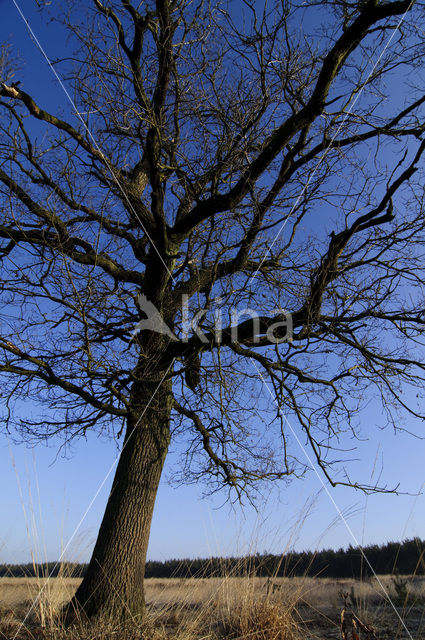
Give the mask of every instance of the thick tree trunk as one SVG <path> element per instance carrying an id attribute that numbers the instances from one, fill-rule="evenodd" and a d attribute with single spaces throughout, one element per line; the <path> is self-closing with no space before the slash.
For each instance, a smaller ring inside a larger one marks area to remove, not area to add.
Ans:
<path id="1" fill-rule="evenodd" d="M 171 387 L 169 383 L 163 383 L 160 390 L 157 389 L 159 376 L 155 380 L 136 387 L 133 391 L 135 409 L 129 418 L 125 437 L 113 484 L 90 563 L 84 578 L 67 610 L 67 621 L 73 620 L 78 612 L 89 618 L 104 616 L 120 619 L 140 619 L 144 613 L 144 571 L 152 516 L 158 487 L 170 439 Z"/>

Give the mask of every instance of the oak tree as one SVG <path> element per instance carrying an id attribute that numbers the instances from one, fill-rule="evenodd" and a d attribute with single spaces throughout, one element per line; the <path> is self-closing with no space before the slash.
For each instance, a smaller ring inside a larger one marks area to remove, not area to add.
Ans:
<path id="1" fill-rule="evenodd" d="M 75 112 L 49 112 L 36 84 L 14 82 L 13 64 L 3 64 L 0 96 L 1 284 L 0 367 L 7 418 L 24 439 L 77 438 L 92 430 L 107 430 L 122 441 L 120 459 L 88 570 L 71 604 L 91 617 L 106 613 L 122 617 L 144 614 L 143 578 L 150 526 L 157 489 L 171 440 L 187 447 L 179 474 L 187 482 L 204 476 L 210 492 L 227 487 L 232 497 L 252 496 L 266 481 L 301 476 L 308 468 L 291 444 L 289 424 L 293 425 L 327 482 L 383 491 L 350 476 L 342 450 L 357 434 L 365 400 L 380 400 L 388 423 L 400 427 L 399 412 L 423 418 L 415 396 L 424 386 L 423 337 L 423 248 L 425 237 L 423 174 L 425 82 L 421 65 L 424 54 L 421 5 L 405 0 L 242 1 L 235 3 L 183 0 L 94 0 L 88 3 L 46 8 L 67 26 L 72 52 L 54 64 L 75 102 Z M 22 400 L 44 406 L 43 421 L 12 410 L 14 400 L 22 408 Z"/>

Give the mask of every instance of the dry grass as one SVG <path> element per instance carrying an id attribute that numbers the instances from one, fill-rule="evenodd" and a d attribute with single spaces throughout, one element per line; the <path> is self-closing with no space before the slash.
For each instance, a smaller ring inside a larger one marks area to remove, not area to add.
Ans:
<path id="1" fill-rule="evenodd" d="M 61 604 L 71 598 L 81 580 L 77 578 L 51 578 L 48 582 L 41 577 L 39 578 L 0 578 L 0 607 L 5 608 L 16 608 L 28 601 L 32 602 L 38 595 L 45 584 L 46 584 L 40 599 L 44 599 L 49 601 L 52 610 L 57 610 Z"/>
<path id="2" fill-rule="evenodd" d="M 46 582 L 40 578 L 0 578 L 0 639 L 75 640 L 235 640 L 300 640 L 325 638 L 340 638 L 341 592 L 351 592 L 357 614 L 364 622 L 372 624 L 378 630 L 380 638 L 399 638 L 408 637 L 407 631 L 386 600 L 376 579 L 364 581 L 322 579 L 318 578 L 278 578 L 271 580 L 263 578 L 153 579 L 146 580 L 146 595 L 148 606 L 148 615 L 142 627 L 118 628 L 105 622 L 95 628 L 61 629 L 57 616 L 62 604 L 71 597 L 79 583 L 77 578 L 51 578 L 40 594 L 40 589 Z M 425 578 L 415 577 L 408 583 L 411 596 L 409 607 L 396 609 L 405 622 L 413 638 L 425 638 L 425 626 L 422 612 L 425 599 Z M 393 595 L 393 582 L 389 575 L 379 579 Z M 39 595 L 38 600 L 22 627 L 21 623 L 34 600 Z"/>
<path id="3" fill-rule="evenodd" d="M 40 602 L 51 599 L 44 607 L 44 615 L 40 617 L 40 609 L 37 604 L 20 630 L 19 625 L 43 583 L 37 579 L 2 578 L 0 582 L 0 637 L 11 640 L 19 629 L 18 638 L 70 638 L 84 640 L 95 637 L 104 640 L 115 638 L 138 638 L 146 640 L 220 640 L 224 639 L 277 640 L 301 640 L 301 622 L 297 620 L 295 590 L 288 599 L 280 590 L 268 594 L 265 581 L 252 578 L 146 580 L 148 614 L 143 627 L 118 630 L 111 625 L 103 624 L 93 637 L 93 629 L 61 630 L 55 615 L 65 600 L 71 597 L 79 583 L 78 579 L 52 578 L 40 597 Z"/>

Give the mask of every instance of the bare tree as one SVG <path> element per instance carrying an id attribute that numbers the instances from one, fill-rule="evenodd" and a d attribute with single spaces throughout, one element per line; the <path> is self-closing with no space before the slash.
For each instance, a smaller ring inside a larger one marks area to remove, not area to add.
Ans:
<path id="1" fill-rule="evenodd" d="M 180 0 L 94 2 L 86 9 L 71 6 L 66 21 L 76 53 L 63 62 L 79 113 L 68 117 L 47 112 L 35 87 L 22 87 L 4 75 L 1 91 L 1 333 L 3 388 L 8 420 L 27 440 L 62 435 L 66 442 L 93 429 L 109 430 L 118 439 L 123 432 L 122 452 L 90 565 L 72 603 L 90 617 L 106 612 L 123 617 L 142 614 L 145 559 L 156 492 L 171 438 L 186 445 L 181 478 L 189 482 L 205 475 L 210 492 L 227 486 L 232 497 L 252 496 L 264 481 L 302 475 L 307 468 L 291 447 L 287 420 L 292 421 L 329 483 L 383 491 L 350 478 L 342 449 L 357 436 L 363 402 L 372 395 L 381 399 L 389 423 L 399 427 L 399 413 L 424 417 L 406 389 L 423 389 L 423 279 L 424 208 L 420 169 L 424 145 L 423 35 L 419 28 L 422 8 L 405 0 L 324 0 L 312 4 L 247 1 L 232 3 Z M 14 414 L 13 400 L 41 403 L 45 420 Z M 258 317 L 240 315 L 243 308 L 258 312 Z"/>

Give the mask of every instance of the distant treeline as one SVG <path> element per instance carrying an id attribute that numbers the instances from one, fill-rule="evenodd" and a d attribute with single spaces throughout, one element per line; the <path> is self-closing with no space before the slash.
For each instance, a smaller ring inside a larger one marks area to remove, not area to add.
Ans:
<path id="1" fill-rule="evenodd" d="M 374 573 L 381 574 L 425 574 L 425 542 L 417 537 L 400 543 L 392 542 L 382 545 L 370 545 L 363 548 L 367 561 L 359 549 L 351 546 L 346 549 L 299 552 L 292 552 L 282 556 L 264 553 L 242 558 L 218 558 L 185 560 L 147 561 L 145 574 L 147 578 L 171 578 L 239 576 L 254 575 L 267 577 L 274 576 L 310 576 L 344 578 L 355 578 L 368 577 Z M 78 577 L 83 576 L 87 565 L 67 563 L 48 563 L 42 566 L 24 565 L 0 565 L 0 577 L 43 577 L 60 575 Z"/>

